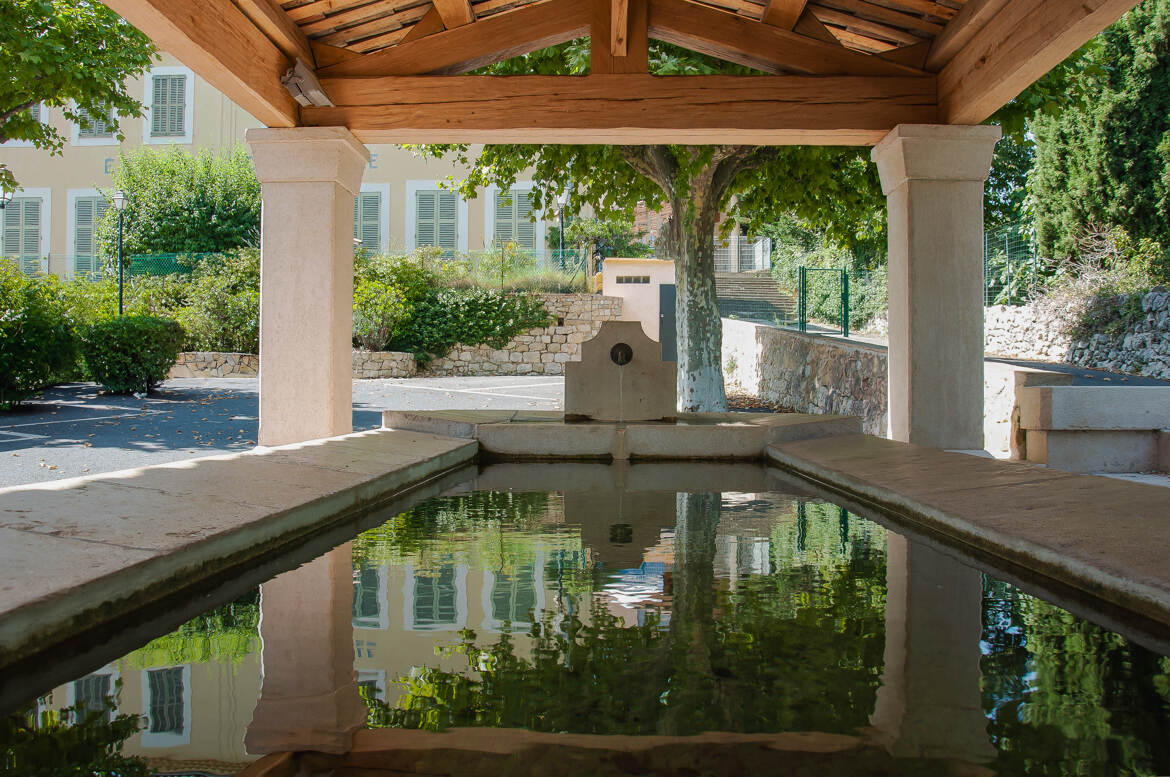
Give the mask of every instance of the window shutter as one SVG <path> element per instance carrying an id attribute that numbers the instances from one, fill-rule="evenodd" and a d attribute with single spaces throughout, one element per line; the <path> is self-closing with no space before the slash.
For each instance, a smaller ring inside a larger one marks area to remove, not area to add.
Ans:
<path id="1" fill-rule="evenodd" d="M 41 254 L 41 201 L 37 199 L 25 199 L 23 203 L 23 230 L 21 254 L 26 257 L 39 259 Z"/>
<path id="2" fill-rule="evenodd" d="M 182 136 L 185 132 L 185 84 L 186 76 L 173 76 L 168 79 L 170 92 L 169 99 L 170 104 L 168 126 L 169 134 L 176 136 Z"/>
<path id="3" fill-rule="evenodd" d="M 536 250 L 535 239 L 535 224 L 532 219 L 532 209 L 530 192 L 513 190 L 513 199 L 516 211 L 515 220 L 516 242 L 519 247 L 532 251 Z"/>
<path id="4" fill-rule="evenodd" d="M 154 75 L 152 79 L 151 128 L 151 136 L 181 136 L 185 134 L 185 93 L 186 75 Z"/>
<path id="5" fill-rule="evenodd" d="M 96 229 L 108 209 L 108 203 L 103 197 L 79 198 L 76 204 L 75 222 L 74 263 L 74 274 L 93 275 L 99 270 L 96 260 L 97 249 L 96 240 Z"/>
<path id="6" fill-rule="evenodd" d="M 29 112 L 30 115 L 33 120 L 39 123 L 44 123 L 42 104 L 37 103 L 30 107 Z"/>
<path id="7" fill-rule="evenodd" d="M 438 192 L 430 191 L 418 191 L 416 195 L 416 217 L 415 232 L 416 238 L 415 242 L 418 247 L 438 245 L 436 232 Z"/>
<path id="8" fill-rule="evenodd" d="M 21 239 L 22 209 L 20 200 L 14 200 L 4 209 L 2 250 L 5 257 L 15 257 L 20 255 Z"/>
<path id="9" fill-rule="evenodd" d="M 167 123 L 167 97 L 166 78 L 162 76 L 153 76 L 152 81 L 151 126 L 151 136 L 165 136 Z"/>
<path id="10" fill-rule="evenodd" d="M 360 239 L 362 248 L 374 252 L 381 250 L 380 216 L 381 212 L 381 192 L 362 192 L 355 199 L 355 238 Z"/>
<path id="11" fill-rule="evenodd" d="M 515 242 L 514 198 L 510 197 L 511 191 L 505 192 L 497 191 L 495 195 L 495 212 L 494 241 L 496 245 L 502 245 L 508 242 Z"/>
<path id="12" fill-rule="evenodd" d="M 112 137 L 113 133 L 112 129 L 113 125 L 112 110 L 107 108 L 104 116 L 93 116 L 87 112 L 83 112 L 83 120 L 79 126 L 79 137 L 84 138 L 99 138 Z"/>
<path id="13" fill-rule="evenodd" d="M 437 192 L 438 202 L 437 243 L 445 253 L 453 253 L 457 250 L 458 220 L 458 196 L 452 192 Z"/>

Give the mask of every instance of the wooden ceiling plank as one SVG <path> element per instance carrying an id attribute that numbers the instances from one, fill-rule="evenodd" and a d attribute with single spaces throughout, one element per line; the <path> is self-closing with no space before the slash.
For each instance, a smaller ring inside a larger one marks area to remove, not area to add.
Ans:
<path id="1" fill-rule="evenodd" d="M 614 55 L 611 37 L 613 5 L 611 0 L 592 0 L 593 10 L 590 33 L 591 45 L 591 74 L 633 73 L 648 73 L 647 0 L 627 0 L 627 24 L 626 56 Z"/>
<path id="2" fill-rule="evenodd" d="M 870 54 L 880 54 L 891 51 L 897 48 L 895 44 L 869 37 L 840 27 L 833 26 L 829 29 L 840 39 L 843 44 L 852 49 Z M 885 60 L 880 57 L 873 58 Z"/>
<path id="3" fill-rule="evenodd" d="M 807 7 L 794 28 L 794 31 L 805 36 L 823 41 L 839 47 L 841 43 L 832 33 Z"/>
<path id="4" fill-rule="evenodd" d="M 304 109 L 304 122 L 309 125 L 347 126 L 364 142 L 454 142 L 653 143 L 669 142 L 786 144 L 791 143 L 875 143 L 898 123 L 933 123 L 936 119 L 935 84 L 932 76 L 908 77 L 699 76 L 659 77 L 642 74 L 572 77 L 572 89 L 564 88 L 565 76 L 486 77 L 482 76 L 354 78 L 326 78 L 322 83 L 338 107 Z"/>
<path id="5" fill-rule="evenodd" d="M 293 21 L 300 24 L 324 17 L 328 13 L 356 6 L 369 0 L 316 0 L 313 2 L 286 10 L 286 12 Z"/>
<path id="6" fill-rule="evenodd" d="M 793 30 L 805 9 L 808 0 L 767 0 L 761 19 L 765 23 L 787 30 Z"/>
<path id="7" fill-rule="evenodd" d="M 970 0 L 950 21 L 941 33 L 936 37 L 925 66 L 934 73 L 944 66 L 1007 4 L 1009 0 Z"/>
<path id="8" fill-rule="evenodd" d="M 422 18 L 412 26 L 403 39 L 402 37 L 402 42 L 412 41 L 446 29 L 442 19 L 437 8 L 432 6 Z"/>
<path id="9" fill-rule="evenodd" d="M 235 0 L 237 5 L 253 23 L 291 60 L 299 58 L 311 67 L 315 67 L 315 57 L 306 35 L 288 16 L 285 11 L 272 0 Z"/>
<path id="10" fill-rule="evenodd" d="M 378 1 L 347 9 L 330 15 L 320 20 L 301 24 L 301 28 L 308 36 L 313 37 L 340 30 L 346 27 L 369 21 L 375 21 L 404 12 L 410 8 L 426 4 L 421 2 L 411 4 L 405 9 L 401 0 L 376 0 Z"/>
<path id="11" fill-rule="evenodd" d="M 905 30 L 913 30 L 933 37 L 941 33 L 944 28 L 943 25 L 928 21 L 917 15 L 905 13 L 865 0 L 818 0 L 817 5 L 848 11 L 873 21 L 880 22 Z"/>
<path id="12" fill-rule="evenodd" d="M 896 28 L 828 8 L 818 6 L 813 8 L 813 12 L 822 23 L 836 25 L 850 29 L 861 34 L 873 36 L 883 40 L 910 45 L 921 42 L 922 38 Z"/>
<path id="13" fill-rule="evenodd" d="M 299 125 L 298 106 L 279 80 L 291 64 L 290 59 L 266 37 L 231 0 L 202 0 L 198 4 L 182 0 L 105 0 L 106 5 L 144 33 L 161 49 L 172 54 L 255 118 L 270 127 L 290 127 Z"/>
<path id="14" fill-rule="evenodd" d="M 897 48 L 880 54 L 883 59 L 922 68 L 924 64 L 931 45 L 931 41 L 923 41 L 916 44 Z"/>
<path id="15" fill-rule="evenodd" d="M 950 7 L 931 0 L 872 0 L 873 3 L 895 10 L 928 15 L 945 20 L 951 18 L 957 13 L 956 9 Z"/>
<path id="16" fill-rule="evenodd" d="M 386 49 L 323 69 L 321 76 L 374 76 L 464 72 L 516 56 L 587 35 L 590 29 L 591 7 L 577 0 L 547 0 L 541 3 L 529 5 L 510 12 L 478 20 L 473 24 L 433 34 L 417 40 L 401 43 Z"/>
<path id="17" fill-rule="evenodd" d="M 476 19 L 469 0 L 433 0 L 433 5 L 438 11 L 446 28 L 450 29 L 472 23 Z"/>
<path id="18" fill-rule="evenodd" d="M 819 75 L 920 75 L 921 71 L 904 65 L 885 61 L 776 27 L 683 0 L 649 0 L 649 36 L 705 54 L 772 73 L 788 71 Z"/>
<path id="19" fill-rule="evenodd" d="M 406 33 L 404 27 L 424 17 L 429 10 L 427 6 L 417 6 L 412 8 L 381 17 L 372 19 L 343 29 L 314 38 L 313 40 L 337 46 L 347 46 L 352 42 L 383 34 L 401 30 L 402 32 L 395 40 L 401 39 Z"/>
<path id="20" fill-rule="evenodd" d="M 1137 4 L 1136 0 L 1012 0 L 966 43 L 939 74 L 940 115 L 949 124 L 979 124 Z"/>

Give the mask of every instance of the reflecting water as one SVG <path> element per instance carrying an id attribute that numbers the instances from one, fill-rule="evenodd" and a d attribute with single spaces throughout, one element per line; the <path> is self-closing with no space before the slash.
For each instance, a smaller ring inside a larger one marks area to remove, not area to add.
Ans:
<path id="1" fill-rule="evenodd" d="M 588 758 L 565 773 L 672 773 L 650 753 L 611 757 L 616 735 L 692 737 L 669 748 L 701 774 L 777 773 L 799 762 L 826 774 L 1156 775 L 1170 773 L 1170 660 L 836 506 L 785 495 L 611 490 L 561 493 L 475 492 L 432 500 L 71 683 L 48 691 L 31 709 L 33 716 L 68 706 L 93 710 L 91 725 L 114 725 L 121 715 L 142 715 L 143 727 L 127 739 L 122 751 L 165 773 L 234 774 L 262 753 L 294 749 L 345 751 L 358 728 L 437 730 L 480 727 L 595 736 Z M 751 737 L 815 731 L 838 737 L 800 740 Z M 704 732 L 733 732 L 744 737 L 717 740 Z M 522 764 L 510 762 L 501 769 L 525 774 Z M 478 774 L 465 754 L 460 769 Z"/>

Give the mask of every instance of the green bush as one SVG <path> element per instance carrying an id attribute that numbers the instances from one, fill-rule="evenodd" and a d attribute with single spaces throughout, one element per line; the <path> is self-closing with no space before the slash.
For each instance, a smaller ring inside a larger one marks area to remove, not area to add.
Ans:
<path id="1" fill-rule="evenodd" d="M 550 317 L 542 302 L 534 297 L 488 289 L 436 289 L 415 305 L 410 316 L 391 338 L 388 346 L 393 350 L 412 352 L 421 361 L 445 355 L 456 342 L 472 346 L 484 344 L 500 349 L 516 335 L 528 329 L 549 325 Z"/>
<path id="2" fill-rule="evenodd" d="M 183 345 L 184 339 L 183 328 L 177 321 L 149 316 L 129 315 L 100 321 L 87 327 L 81 335 L 81 348 L 87 370 L 90 376 L 108 391 L 118 393 L 145 391 L 165 379 Z"/>
<path id="3" fill-rule="evenodd" d="M 439 282 L 433 266 L 437 266 L 439 248 L 423 248 L 408 256 L 360 256 L 355 260 L 354 277 L 354 344 L 370 350 L 383 350 L 394 335 L 409 319 L 419 301 L 431 294 Z"/>
<path id="4" fill-rule="evenodd" d="M 76 346 L 67 307 L 61 297 L 59 284 L 53 279 L 31 279 L 20 272 L 13 262 L 0 261 L 0 409 L 10 409 L 70 370 L 75 363 Z"/>
<path id="5" fill-rule="evenodd" d="M 258 353 L 259 347 L 259 251 L 255 249 L 243 249 L 208 258 L 197 263 L 190 276 L 166 276 L 171 286 L 182 287 L 182 305 L 161 313 L 175 318 L 183 325 L 186 335 L 183 350 Z"/>

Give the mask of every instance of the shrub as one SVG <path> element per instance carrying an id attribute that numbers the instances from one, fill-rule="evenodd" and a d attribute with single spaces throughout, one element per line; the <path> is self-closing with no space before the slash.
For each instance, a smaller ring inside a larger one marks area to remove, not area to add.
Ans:
<path id="1" fill-rule="evenodd" d="M 390 348 L 414 353 L 420 361 L 446 354 L 454 344 L 460 343 L 471 346 L 485 344 L 500 349 L 516 335 L 528 329 L 549 325 L 550 317 L 541 300 L 525 295 L 477 288 L 473 289 L 446 289 L 434 291 L 415 305 L 411 316 L 391 338 Z"/>
<path id="2" fill-rule="evenodd" d="M 165 379 L 183 345 L 184 339 L 183 328 L 177 321 L 149 316 L 129 315 L 100 321 L 87 327 L 81 335 L 81 348 L 88 373 L 108 391 L 115 393 L 145 391 Z"/>
<path id="3" fill-rule="evenodd" d="M 32 395 L 71 369 L 75 362 L 76 347 L 68 312 L 55 279 L 31 279 L 22 274 L 13 262 L 0 262 L 0 409 L 9 409 Z"/>
<path id="4" fill-rule="evenodd" d="M 199 262 L 190 276 L 166 276 L 170 285 L 183 289 L 184 304 L 167 313 L 180 321 L 186 332 L 184 350 L 259 353 L 259 251 L 255 249 L 242 249 L 217 256 L 208 257 Z"/>
<path id="5" fill-rule="evenodd" d="M 401 327 L 405 325 L 420 301 L 434 293 L 438 282 L 437 273 L 430 268 L 438 259 L 438 248 L 423 248 L 408 256 L 359 256 L 355 262 L 354 279 L 354 343 L 360 347 L 372 350 L 382 350 Z"/>

